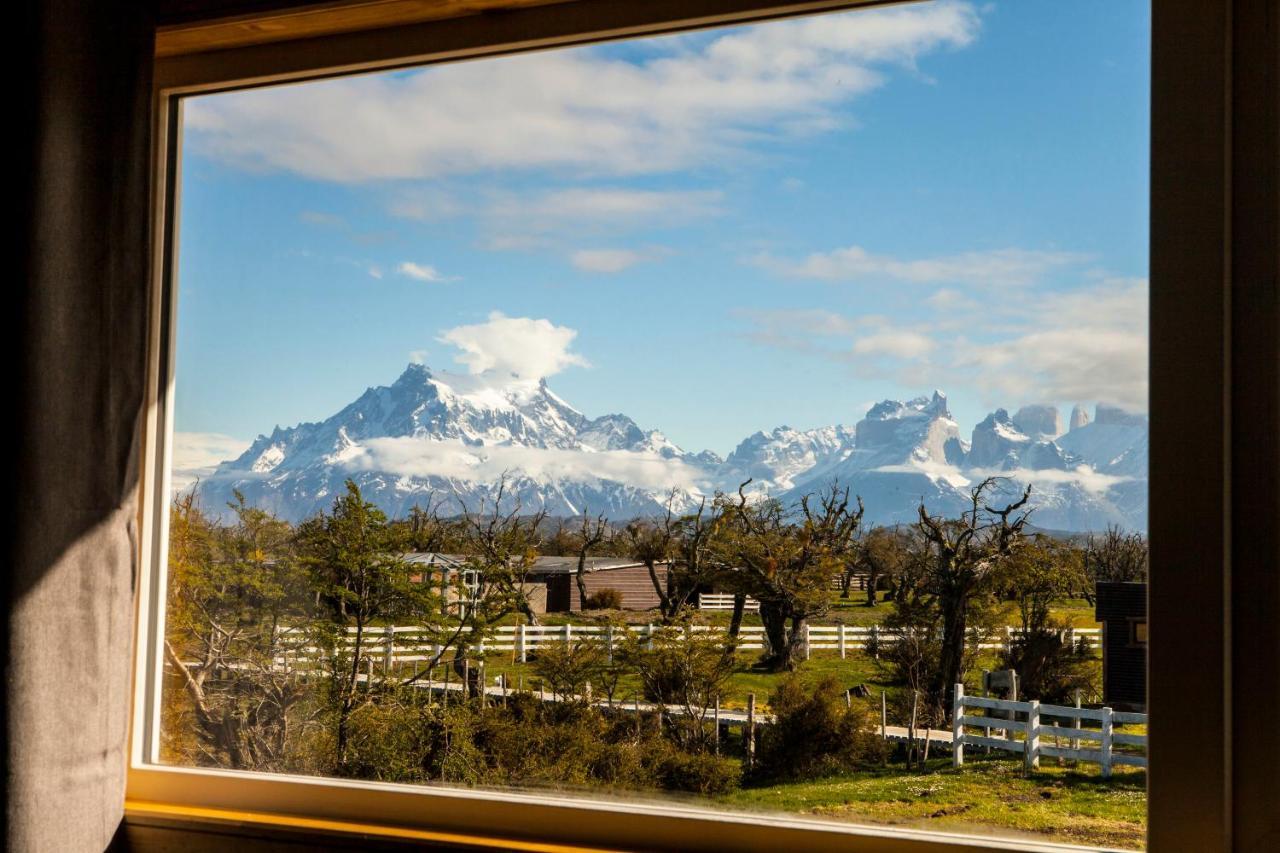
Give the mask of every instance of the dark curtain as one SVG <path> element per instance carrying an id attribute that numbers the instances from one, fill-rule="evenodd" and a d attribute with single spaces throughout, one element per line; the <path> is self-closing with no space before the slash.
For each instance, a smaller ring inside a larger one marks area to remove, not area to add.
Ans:
<path id="1" fill-rule="evenodd" d="M 149 233 L 150 98 L 153 32 L 151 4 L 94 0 L 21 0 L 9 43 L 20 64 L 12 91 L 16 204 L 17 276 L 4 312 L 13 351 L 8 367 L 11 405 L 4 419 L 18 428 L 5 466 L 7 603 L 3 610 L 4 676 L 3 715 L 7 850 L 91 851 L 105 848 L 121 820 L 124 795 L 137 534 L 138 435 L 144 392 Z"/>

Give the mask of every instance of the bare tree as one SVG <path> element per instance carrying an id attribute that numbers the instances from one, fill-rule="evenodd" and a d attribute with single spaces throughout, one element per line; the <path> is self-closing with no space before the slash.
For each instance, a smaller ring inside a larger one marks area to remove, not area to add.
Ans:
<path id="1" fill-rule="evenodd" d="M 969 507 L 955 520 L 930 516 L 922 502 L 919 508 L 918 529 L 928 549 L 927 559 L 923 566 L 925 588 L 937 598 L 943 624 L 939 665 L 929 689 L 933 699 L 940 700 L 943 708 L 950 708 L 955 685 L 962 676 L 967 634 L 967 620 L 970 602 L 982 589 L 982 583 L 995 566 L 1018 546 L 1030 512 L 1021 511 L 1029 499 L 1032 488 L 1028 485 L 1019 499 L 1001 508 L 994 508 L 986 503 L 988 495 L 1001 479 L 986 478 L 971 490 Z"/>
<path id="2" fill-rule="evenodd" d="M 1101 582 L 1145 582 L 1148 574 L 1148 547 L 1146 539 L 1141 533 L 1127 532 L 1116 526 L 1110 526 L 1101 534 L 1091 534 L 1084 543 L 1083 550 L 1084 571 L 1089 583 L 1083 593 L 1092 605 L 1095 585 Z"/>
<path id="3" fill-rule="evenodd" d="M 775 499 L 751 502 L 744 491 L 750 480 L 739 486 L 737 500 L 720 497 L 726 521 L 722 535 L 718 537 L 721 561 L 760 602 L 760 615 L 770 647 L 762 662 L 772 670 L 793 669 L 799 660 L 809 619 L 826 613 L 829 608 L 830 582 L 850 555 L 865 511 L 860 498 L 852 505 L 849 491 L 834 484 L 816 496 L 807 495 L 790 511 Z"/>
<path id="4" fill-rule="evenodd" d="M 465 570 L 471 573 L 471 587 L 465 591 L 466 601 L 460 602 L 458 636 L 453 664 L 456 674 L 467 677 L 467 689 L 471 696 L 479 692 L 478 671 L 466 665 L 490 628 L 510 613 L 517 612 L 525 616 L 531 625 L 539 624 L 529 599 L 527 577 L 538 555 L 539 531 L 546 517 L 545 509 L 525 516 L 518 496 L 509 502 L 510 509 L 503 509 L 508 478 L 504 473 L 491 503 L 482 502 L 474 514 L 463 504 L 467 540 Z"/>
<path id="5" fill-rule="evenodd" d="M 607 519 L 601 514 L 593 518 L 584 510 L 575 544 L 575 551 L 577 559 L 575 578 L 581 608 L 586 610 L 588 596 L 585 583 L 586 565 L 591 552 L 605 541 L 610 531 Z"/>

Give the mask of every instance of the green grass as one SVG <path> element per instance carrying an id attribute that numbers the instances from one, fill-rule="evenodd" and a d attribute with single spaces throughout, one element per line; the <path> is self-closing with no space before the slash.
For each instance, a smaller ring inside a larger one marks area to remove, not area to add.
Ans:
<path id="1" fill-rule="evenodd" d="M 720 799 L 720 804 L 736 809 L 791 813 L 827 819 L 973 833 L 1020 834 L 1048 841 L 1137 849 L 1144 846 L 1147 801 L 1145 772 L 1120 768 L 1110 781 L 1099 778 L 1095 765 L 1086 765 L 1080 770 L 1050 766 L 1024 777 L 1018 760 L 971 758 L 962 769 L 952 769 L 947 757 L 931 760 L 927 771 L 907 772 L 900 766 L 819 780 L 745 788 Z"/>

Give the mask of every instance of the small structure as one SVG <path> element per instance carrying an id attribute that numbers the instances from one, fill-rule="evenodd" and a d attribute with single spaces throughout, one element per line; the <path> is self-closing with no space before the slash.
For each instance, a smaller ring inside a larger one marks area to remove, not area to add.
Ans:
<path id="1" fill-rule="evenodd" d="M 1147 622 L 1147 585 L 1143 583 L 1097 583 L 1096 588 L 1095 618 L 1103 624 L 1103 704 L 1118 710 L 1146 712 Z"/>
<path id="2" fill-rule="evenodd" d="M 539 556 L 524 577 L 524 591 L 535 613 L 576 612 L 584 609 L 576 580 L 577 556 Z M 604 589 L 618 590 L 625 610 L 646 610 L 655 608 L 660 604 L 646 565 L 633 559 L 601 557 L 586 559 L 583 581 L 588 598 Z M 448 607 L 455 607 L 472 597 L 479 586 L 479 577 L 464 555 L 429 552 L 417 552 L 404 555 L 405 561 L 422 571 L 413 578 L 419 582 L 429 581 L 439 586 Z M 659 582 L 666 586 L 670 566 L 661 563 L 657 568 Z"/>
<path id="3" fill-rule="evenodd" d="M 584 568 L 583 584 L 589 597 L 605 589 L 615 589 L 621 596 L 623 610 L 647 610 L 657 608 L 660 602 L 646 564 L 632 559 L 608 557 L 587 559 Z M 537 558 L 529 578 L 545 584 L 547 591 L 547 612 L 576 612 L 585 609 L 576 580 L 577 556 L 544 556 Z M 665 588 L 668 580 L 669 565 L 659 564 L 656 568 L 660 584 Z"/>

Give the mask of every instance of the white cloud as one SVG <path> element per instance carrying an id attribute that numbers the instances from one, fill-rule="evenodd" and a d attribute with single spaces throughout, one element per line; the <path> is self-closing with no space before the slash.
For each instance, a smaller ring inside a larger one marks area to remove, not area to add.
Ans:
<path id="1" fill-rule="evenodd" d="M 1075 292 L 1047 295 L 1016 307 L 1009 335 L 983 345 L 957 345 L 947 353 L 956 374 L 969 375 L 994 399 L 1102 400 L 1139 413 L 1148 410 L 1148 286 L 1146 280 L 1114 279 Z"/>
<path id="2" fill-rule="evenodd" d="M 579 187 L 553 191 L 530 197 L 509 196 L 496 199 L 490 210 L 491 215 L 512 219 L 552 220 L 556 222 L 632 222 L 660 217 L 673 217 L 679 221 L 717 213 L 724 194 L 717 190 L 653 190 L 612 187 Z"/>
<path id="3" fill-rule="evenodd" d="M 175 494 L 186 490 L 198 479 L 207 478 L 220 463 L 238 457 L 250 446 L 251 442 L 223 434 L 204 432 L 187 432 L 175 431 L 171 447 L 172 462 L 171 473 L 171 487 Z"/>
<path id="4" fill-rule="evenodd" d="M 606 273 L 614 273 L 622 271 L 644 260 L 646 256 L 638 251 L 623 249 L 593 249 L 574 251 L 569 258 L 574 267 L 585 272 Z"/>
<path id="5" fill-rule="evenodd" d="M 586 453 L 579 450 L 551 449 L 507 445 L 474 447 L 455 440 L 439 441 L 425 438 L 398 437 L 370 439 L 346 462 L 352 469 L 383 471 L 406 477 L 439 476 L 479 482 L 496 482 L 505 474 L 519 473 L 544 482 L 561 480 L 586 481 L 607 480 L 654 490 L 681 488 L 693 491 L 699 488 L 700 471 L 677 459 L 666 459 L 654 453 L 626 451 L 605 451 Z"/>
<path id="6" fill-rule="evenodd" d="M 439 283 L 448 280 L 434 266 L 408 261 L 404 261 L 397 266 L 396 271 L 399 275 L 420 281 L 434 283 Z"/>
<path id="7" fill-rule="evenodd" d="M 784 276 L 835 281 L 849 281 L 869 279 L 901 281 L 911 283 L 959 283 L 996 286 L 1020 285 L 1035 281 L 1052 269 L 1080 262 L 1082 256 L 1065 252 L 1028 250 L 1013 248 L 969 252 L 923 259 L 905 259 L 887 255 L 876 255 L 857 245 L 827 252 L 813 253 L 798 261 L 787 261 L 764 255 L 754 259 L 758 265 Z"/>
<path id="8" fill-rule="evenodd" d="M 571 366 L 588 366 L 586 360 L 569 349 L 578 332 L 568 327 L 556 326 L 546 319 L 508 317 L 497 311 L 491 313 L 485 323 L 459 326 L 446 331 L 437 339 L 462 350 L 454 359 L 474 375 L 487 374 L 503 379 L 514 376 L 526 379 L 546 378 Z"/>
<path id="9" fill-rule="evenodd" d="M 943 49 L 964 47 L 976 39 L 981 20 L 970 2 L 943 2 L 766 24 L 709 36 L 700 34 L 649 42 L 642 60 L 610 59 L 607 48 L 552 51 L 433 67 L 409 74 L 361 76 L 191 99 L 185 111 L 194 146 L 227 162 L 249 169 L 290 171 L 307 177 L 341 182 L 434 177 L 493 169 L 560 168 L 595 174 L 652 173 L 719 161 L 762 137 L 820 132 L 842 124 L 846 102 L 883 84 L 885 66 L 913 69 L 920 56 Z"/>
<path id="10" fill-rule="evenodd" d="M 859 337 L 854 341 L 853 352 L 859 355 L 884 355 L 904 359 L 917 358 L 928 354 L 937 346 L 932 339 L 920 333 L 903 329 L 889 329 L 883 331 Z"/>
<path id="11" fill-rule="evenodd" d="M 850 364 L 860 376 L 912 385 L 930 384 L 973 389 L 990 405 L 1008 405 L 1011 400 L 1104 401 L 1134 412 L 1146 412 L 1148 388 L 1148 286 L 1145 279 L 1111 278 L 1093 282 L 1069 291 L 1046 291 L 1040 288 L 1005 288 L 996 299 L 972 300 L 962 297 L 923 300 L 915 317 L 899 317 L 893 322 L 878 316 L 853 317 L 822 310 L 736 312 L 753 324 L 745 336 L 759 344 L 805 352 L 830 361 Z"/>
<path id="12" fill-rule="evenodd" d="M 988 469 L 972 468 L 963 470 L 956 466 L 933 460 L 914 460 L 904 464 L 878 466 L 874 471 L 888 473 L 922 473 L 935 482 L 941 481 L 957 488 L 968 488 L 989 477 L 1005 479 L 1033 486 L 1033 491 L 1043 497 L 1045 492 L 1052 494 L 1058 486 L 1073 485 L 1091 493 L 1102 494 L 1119 484 L 1134 478 L 1100 473 L 1085 464 L 1071 470 L 1018 468 L 1014 469 Z"/>

